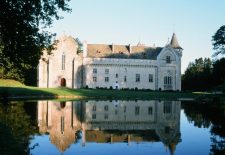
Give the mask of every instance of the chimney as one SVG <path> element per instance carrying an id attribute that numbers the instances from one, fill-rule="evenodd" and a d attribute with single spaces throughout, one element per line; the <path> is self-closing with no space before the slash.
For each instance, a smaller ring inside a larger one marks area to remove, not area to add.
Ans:
<path id="1" fill-rule="evenodd" d="M 129 53 L 132 53 L 132 47 L 130 43 L 129 46 Z"/>
<path id="2" fill-rule="evenodd" d="M 83 44 L 83 57 L 87 57 L 87 41 L 84 41 Z"/>
<path id="3" fill-rule="evenodd" d="M 114 52 L 114 44 L 113 42 L 111 46 L 112 52 L 113 54 Z"/>

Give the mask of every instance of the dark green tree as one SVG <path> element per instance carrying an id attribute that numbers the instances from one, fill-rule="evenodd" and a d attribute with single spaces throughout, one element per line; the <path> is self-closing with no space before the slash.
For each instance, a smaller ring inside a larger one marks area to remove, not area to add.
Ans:
<path id="1" fill-rule="evenodd" d="M 213 64 L 213 81 L 215 86 L 220 85 L 224 83 L 225 83 L 225 58 L 220 58 L 222 59 L 216 60 Z"/>
<path id="2" fill-rule="evenodd" d="M 205 90 L 209 90 L 212 86 L 212 63 L 210 59 L 208 58 L 198 58 L 200 59 L 196 59 L 195 62 L 191 62 L 186 70 L 184 75 L 182 75 L 182 89 L 185 90 L 196 90 L 200 91 Z"/>
<path id="3" fill-rule="evenodd" d="M 51 50 L 53 48 L 52 41 L 54 35 L 45 30 L 52 25 L 53 21 L 62 18 L 58 15 L 58 11 L 64 11 L 68 12 L 72 10 L 68 6 L 68 2 L 71 0 L 21 0 L 1 0 L 0 5 L 0 74 L 0 78 L 9 78 L 21 81 L 30 84 L 36 81 L 36 69 L 43 49 Z M 31 81 L 32 78 L 35 81 Z"/>
<path id="4" fill-rule="evenodd" d="M 224 55 L 225 53 L 225 25 L 224 25 L 220 27 L 214 35 L 213 37 L 212 35 L 212 39 L 213 49 L 216 50 L 216 51 L 213 56 L 216 56 L 221 54 Z"/>
<path id="5" fill-rule="evenodd" d="M 18 154 L 22 155 L 25 154 L 29 154 L 30 150 L 29 145 L 33 135 L 37 134 L 38 132 L 36 117 L 37 104 L 35 103 L 29 103 L 25 104 L 24 102 L 9 102 L 11 103 L 0 104 L 0 150 L 1 154 Z M 27 104 L 30 107 L 26 107 Z M 27 113 L 30 112 L 30 114 Z"/>

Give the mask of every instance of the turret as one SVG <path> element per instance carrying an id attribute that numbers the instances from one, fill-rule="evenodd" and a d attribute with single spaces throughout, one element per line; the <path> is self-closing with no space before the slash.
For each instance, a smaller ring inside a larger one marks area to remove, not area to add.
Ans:
<path id="1" fill-rule="evenodd" d="M 175 49 L 180 52 L 182 52 L 183 49 L 179 44 L 177 40 L 176 34 L 174 33 L 173 32 L 172 38 L 170 42 L 171 47 Z"/>

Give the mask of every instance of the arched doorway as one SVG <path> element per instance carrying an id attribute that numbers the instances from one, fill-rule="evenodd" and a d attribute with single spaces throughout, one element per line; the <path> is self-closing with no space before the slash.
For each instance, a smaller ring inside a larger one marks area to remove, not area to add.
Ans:
<path id="1" fill-rule="evenodd" d="M 61 109 L 65 108 L 66 104 L 66 102 L 60 102 L 60 105 Z"/>
<path id="2" fill-rule="evenodd" d="M 66 80 L 67 79 L 63 78 L 62 77 L 60 86 L 62 87 L 66 87 Z"/>

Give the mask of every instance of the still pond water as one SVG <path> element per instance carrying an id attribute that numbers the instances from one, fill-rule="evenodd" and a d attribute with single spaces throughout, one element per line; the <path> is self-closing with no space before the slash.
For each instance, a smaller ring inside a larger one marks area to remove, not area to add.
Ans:
<path id="1" fill-rule="evenodd" d="M 207 103 L 172 101 L 162 101 L 156 100 L 144 101 L 138 100 L 132 101 L 112 100 L 110 101 L 92 100 L 86 101 L 68 101 L 64 102 L 52 101 L 42 101 L 24 102 L 22 101 L 0 104 L 0 154 L 13 154 L 52 155 L 63 154 L 68 155 L 72 154 L 93 155 L 132 155 L 161 154 L 201 155 L 206 154 L 225 154 L 225 103 L 220 101 Z"/>

